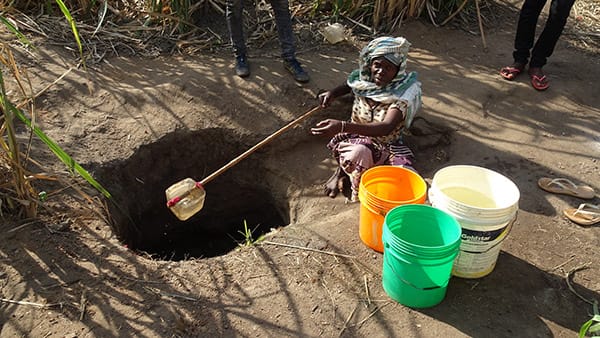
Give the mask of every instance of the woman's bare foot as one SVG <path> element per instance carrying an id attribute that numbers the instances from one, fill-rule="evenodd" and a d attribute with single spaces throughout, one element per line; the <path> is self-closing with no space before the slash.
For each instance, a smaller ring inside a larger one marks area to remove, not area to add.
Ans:
<path id="1" fill-rule="evenodd" d="M 325 182 L 324 191 L 325 195 L 326 195 L 332 198 L 335 198 L 340 191 L 340 184 L 342 180 L 345 176 L 344 174 L 339 167 L 338 167 L 332 176 L 328 179 L 326 183 Z"/>

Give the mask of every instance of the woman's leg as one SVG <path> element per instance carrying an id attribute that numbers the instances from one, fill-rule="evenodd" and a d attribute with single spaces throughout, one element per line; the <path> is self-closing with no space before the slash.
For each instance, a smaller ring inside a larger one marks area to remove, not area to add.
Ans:
<path id="1" fill-rule="evenodd" d="M 335 198 L 342 188 L 340 186 L 344 177 L 346 177 L 345 173 L 343 172 L 339 166 L 338 166 L 335 171 L 325 184 L 324 191 L 325 195 L 326 195 L 332 198 Z"/>
<path id="2" fill-rule="evenodd" d="M 389 156 L 389 150 L 379 145 L 369 137 L 344 133 L 338 134 L 328 143 L 327 147 L 331 150 L 339 165 L 340 170 L 338 184 L 342 183 L 345 184 L 349 183 L 351 191 L 348 197 L 351 201 L 357 201 L 358 197 L 358 191 L 362 174 L 371 167 L 382 164 Z"/>
<path id="3" fill-rule="evenodd" d="M 358 201 L 358 193 L 361 177 L 364 172 L 374 166 L 376 164 L 373 160 L 373 154 L 371 150 L 368 146 L 361 144 L 354 144 L 348 143 L 346 144 L 341 144 L 338 150 L 340 155 L 339 160 L 340 166 L 343 172 L 349 176 L 351 191 L 350 201 L 354 202 Z"/>
<path id="4" fill-rule="evenodd" d="M 390 148 L 389 163 L 391 165 L 397 166 L 401 166 L 412 170 L 418 172 L 414 168 L 414 155 L 410 148 L 403 144 L 400 143 L 396 144 L 391 144 L 389 148 Z"/>

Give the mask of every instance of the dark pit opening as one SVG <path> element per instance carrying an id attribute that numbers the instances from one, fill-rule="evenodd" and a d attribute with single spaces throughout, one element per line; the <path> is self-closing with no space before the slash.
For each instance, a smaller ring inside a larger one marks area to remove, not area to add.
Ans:
<path id="1" fill-rule="evenodd" d="M 229 130 L 217 129 L 207 129 L 195 132 L 176 132 L 166 136 L 152 144 L 140 146 L 130 158 L 101 165 L 96 174 L 101 184 L 111 192 L 112 196 L 108 204 L 113 228 L 121 241 L 131 249 L 149 254 L 155 259 L 180 260 L 191 258 L 220 256 L 229 252 L 245 241 L 245 223 L 255 240 L 270 230 L 290 223 L 286 196 L 269 184 L 268 172 L 261 167 L 261 159 L 268 155 L 263 152 L 254 153 L 205 185 L 206 196 L 203 208 L 187 221 L 180 221 L 166 206 L 165 189 L 188 176 L 199 181 L 224 165 L 258 141 L 253 139 L 245 143 L 240 142 L 241 137 Z"/>

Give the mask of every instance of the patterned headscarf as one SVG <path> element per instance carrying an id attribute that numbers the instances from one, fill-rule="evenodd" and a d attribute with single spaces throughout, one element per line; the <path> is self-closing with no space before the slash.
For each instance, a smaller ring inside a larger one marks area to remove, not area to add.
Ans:
<path id="1" fill-rule="evenodd" d="M 379 37 L 368 43 L 361 51 L 359 57 L 359 68 L 352 71 L 348 78 L 347 83 L 352 89 L 353 93 L 358 96 L 364 96 L 378 102 L 389 103 L 399 99 L 406 90 L 417 81 L 417 72 L 406 73 L 406 66 L 407 56 L 410 44 L 404 37 Z M 383 57 L 397 66 L 399 70 L 394 79 L 384 87 L 378 87 L 375 83 L 371 81 L 371 63 L 373 59 L 379 57 Z"/>

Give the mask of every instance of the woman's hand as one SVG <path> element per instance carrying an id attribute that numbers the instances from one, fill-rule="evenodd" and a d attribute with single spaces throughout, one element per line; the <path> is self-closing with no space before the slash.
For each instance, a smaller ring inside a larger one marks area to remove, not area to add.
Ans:
<path id="1" fill-rule="evenodd" d="M 331 103 L 334 99 L 334 96 L 332 95 L 332 91 L 327 91 L 318 95 L 319 102 L 321 107 L 323 108 L 327 108 Z"/>
<path id="2" fill-rule="evenodd" d="M 315 127 L 311 128 L 311 133 L 314 135 L 322 135 L 326 136 L 331 137 L 338 133 L 343 132 L 343 126 L 345 122 L 333 119 L 327 119 L 316 123 Z"/>

